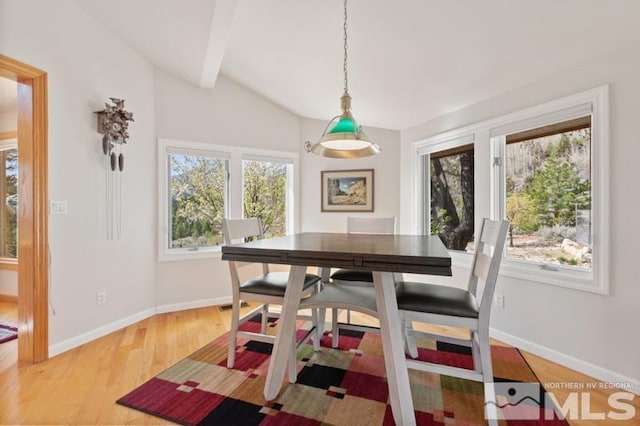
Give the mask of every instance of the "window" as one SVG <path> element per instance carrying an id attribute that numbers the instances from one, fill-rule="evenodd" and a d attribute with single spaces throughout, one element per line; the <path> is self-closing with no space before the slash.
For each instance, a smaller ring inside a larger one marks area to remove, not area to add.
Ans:
<path id="1" fill-rule="evenodd" d="M 469 221 L 469 215 L 473 215 L 476 224 L 484 217 L 509 218 L 511 226 L 500 274 L 525 280 L 606 294 L 608 290 L 608 193 L 607 189 L 608 139 L 608 86 L 598 88 L 431 137 L 414 143 L 413 184 L 423 196 L 410 209 L 417 232 L 439 234 L 450 250 L 455 266 L 470 267 L 470 256 L 464 254 L 474 248 L 455 240 L 452 230 Z M 470 155 L 475 160 L 471 165 L 465 155 Z"/>
<path id="2" fill-rule="evenodd" d="M 424 228 L 429 229 L 431 234 L 438 235 L 448 249 L 466 252 L 473 252 L 474 234 L 474 149 L 473 144 L 467 144 L 425 154 L 424 180 L 429 180 L 424 184 L 429 190 L 429 194 L 425 199 L 429 200 L 428 219 L 425 223 Z"/>
<path id="3" fill-rule="evenodd" d="M 9 258 L 13 259 L 17 258 L 17 205 L 18 198 L 17 191 L 18 169 L 17 139 L 0 140 L 0 250 L 0 257 Z"/>
<path id="4" fill-rule="evenodd" d="M 243 214 L 244 218 L 255 217 L 260 217 L 264 233 L 266 238 L 278 236 L 283 236 L 287 234 L 287 196 L 288 188 L 287 183 L 290 179 L 292 166 L 283 161 L 243 160 Z"/>
<path id="5" fill-rule="evenodd" d="M 158 169 L 160 210 L 159 219 L 159 260 L 176 260 L 219 256 L 220 248 L 224 241 L 221 228 L 223 217 L 260 217 L 267 237 L 282 236 L 294 231 L 294 167 L 297 162 L 297 154 L 193 142 L 159 139 L 158 164 L 165 165 Z"/>
<path id="6" fill-rule="evenodd" d="M 228 160 L 224 158 L 218 158 L 214 155 L 169 153 L 169 195 L 171 203 L 170 214 L 170 223 L 168 245 L 168 249 L 183 248 L 195 249 L 220 245 L 224 240 L 222 232 L 222 220 L 225 216 L 227 200 L 228 184 Z"/>
<path id="7" fill-rule="evenodd" d="M 560 265 L 591 269 L 592 248 L 591 241 L 591 115 L 517 133 L 506 134 L 504 152 L 505 193 L 499 196 L 504 199 L 504 213 L 510 224 L 506 254 L 507 258 L 528 261 L 546 265 Z"/>

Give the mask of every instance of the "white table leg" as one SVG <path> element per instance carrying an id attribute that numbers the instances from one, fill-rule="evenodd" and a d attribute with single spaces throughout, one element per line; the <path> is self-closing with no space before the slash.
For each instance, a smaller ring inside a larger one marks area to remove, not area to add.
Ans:
<path id="1" fill-rule="evenodd" d="M 292 345 L 295 328 L 300 297 L 301 297 L 306 270 L 306 266 L 291 266 L 290 273 L 279 323 L 279 328 L 274 345 L 270 360 L 264 391 L 265 400 L 272 400 L 277 397 L 281 389 L 288 360 L 293 349 Z"/>
<path id="2" fill-rule="evenodd" d="M 401 321 L 399 316 L 395 291 L 395 285 L 392 273 L 373 271 L 377 308 L 379 317 L 384 357 L 390 397 L 390 402 L 395 423 L 404 426 L 416 425 L 416 422 L 409 381 L 409 376 L 405 356 L 402 335 Z"/>

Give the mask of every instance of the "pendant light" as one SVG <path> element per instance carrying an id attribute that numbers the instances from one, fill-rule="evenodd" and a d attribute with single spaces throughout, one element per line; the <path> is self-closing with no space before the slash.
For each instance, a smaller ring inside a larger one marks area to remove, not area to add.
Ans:
<path id="1" fill-rule="evenodd" d="M 348 92 L 347 57 L 347 0 L 344 0 L 344 60 L 343 64 L 344 80 L 344 92 L 341 98 L 341 105 L 342 113 L 336 116 L 330 120 L 325 129 L 320 140 L 314 143 L 307 141 L 304 146 L 306 151 L 325 157 L 338 158 L 359 158 L 374 155 L 380 153 L 380 146 L 371 141 L 362 128 L 356 121 L 351 112 L 351 97 Z"/>

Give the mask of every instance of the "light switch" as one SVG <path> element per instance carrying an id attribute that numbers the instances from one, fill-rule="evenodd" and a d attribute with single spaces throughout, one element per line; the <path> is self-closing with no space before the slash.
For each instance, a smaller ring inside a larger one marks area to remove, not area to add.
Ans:
<path id="1" fill-rule="evenodd" d="M 57 201 L 51 200 L 50 203 L 50 214 L 62 214 L 66 215 L 68 211 L 67 202 L 68 201 Z"/>

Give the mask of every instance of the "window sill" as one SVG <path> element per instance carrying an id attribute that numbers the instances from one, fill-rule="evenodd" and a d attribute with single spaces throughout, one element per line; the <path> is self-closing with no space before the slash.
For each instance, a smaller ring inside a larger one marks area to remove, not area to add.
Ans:
<path id="1" fill-rule="evenodd" d="M 0 270 L 4 270 L 17 271 L 18 267 L 18 261 L 17 259 L 9 258 L 0 258 Z"/>
<path id="2" fill-rule="evenodd" d="M 503 260 L 500 272 L 500 275 L 532 282 L 577 290 L 599 294 L 607 295 L 608 291 L 606 287 L 606 283 L 597 283 L 592 270 L 582 270 L 574 269 L 553 265 L 554 270 L 544 269 L 544 265 L 536 264 L 531 264 L 510 260 Z"/>
<path id="3" fill-rule="evenodd" d="M 206 248 L 197 250 L 181 249 L 176 249 L 174 250 L 161 252 L 157 261 L 163 262 L 180 261 L 185 261 L 201 259 L 220 259 L 222 254 L 221 251 L 221 246 L 211 248 Z"/>
<path id="4" fill-rule="evenodd" d="M 550 285 L 558 287 L 566 288 L 604 295 L 608 295 L 608 291 L 604 283 L 598 285 L 591 270 L 583 270 L 571 269 L 559 266 L 553 266 L 557 270 L 544 270 L 540 264 L 530 264 L 525 262 L 503 259 L 500 269 L 499 276 L 513 278 L 527 281 L 538 284 Z M 450 251 L 452 262 L 452 266 L 471 270 L 474 254 L 455 251 Z"/>

